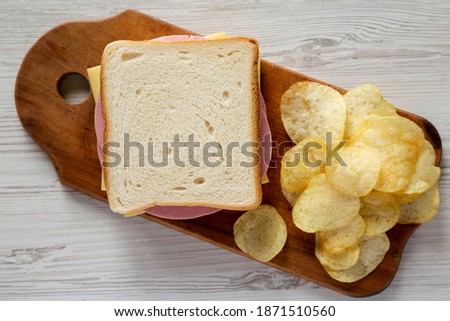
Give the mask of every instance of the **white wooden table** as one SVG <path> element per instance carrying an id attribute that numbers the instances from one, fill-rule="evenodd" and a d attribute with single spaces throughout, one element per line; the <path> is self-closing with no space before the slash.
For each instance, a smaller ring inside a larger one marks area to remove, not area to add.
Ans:
<path id="1" fill-rule="evenodd" d="M 441 209 L 435 220 L 421 227 L 408 243 L 397 275 L 389 288 L 371 299 L 397 300 L 422 299 L 450 299 L 450 183 L 447 162 L 450 134 L 450 2 L 437 0 L 431 4 L 390 2 L 373 4 L 369 1 L 324 1 L 312 2 L 262 1 L 145 1 L 134 1 L 119 5 L 112 1 L 82 0 L 64 3 L 52 0 L 31 1 L 3 0 L 0 10 L 0 300 L 22 299 L 125 300 L 172 300 L 215 299 L 252 300 L 347 299 L 345 297 L 313 284 L 139 218 L 125 219 L 113 214 L 106 205 L 60 185 L 54 169 L 47 157 L 23 130 L 16 113 L 14 102 L 14 85 L 17 72 L 25 53 L 41 34 L 61 23 L 72 20 L 106 18 L 130 7 L 202 34 L 226 30 L 230 34 L 249 35 L 259 40 L 263 58 L 295 70 L 346 88 L 365 82 L 377 83 L 389 100 L 399 107 L 428 118 L 439 130 L 444 143 L 443 175 L 441 181 Z"/>

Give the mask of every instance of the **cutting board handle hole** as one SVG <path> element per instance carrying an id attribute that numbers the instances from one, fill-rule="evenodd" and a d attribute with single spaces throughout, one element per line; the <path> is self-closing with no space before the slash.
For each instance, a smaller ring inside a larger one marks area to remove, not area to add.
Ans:
<path id="1" fill-rule="evenodd" d="M 89 97 L 90 93 L 90 88 L 89 83 L 85 76 L 79 73 L 75 72 L 68 72 L 70 73 L 63 74 L 58 81 L 58 91 L 61 97 L 67 102 L 72 105 L 80 104 L 85 101 Z"/>

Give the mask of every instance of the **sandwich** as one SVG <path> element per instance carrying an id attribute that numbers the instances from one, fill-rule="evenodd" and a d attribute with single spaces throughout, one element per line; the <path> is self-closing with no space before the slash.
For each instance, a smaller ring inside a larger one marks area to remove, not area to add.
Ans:
<path id="1" fill-rule="evenodd" d="M 187 41 L 150 41 L 117 41 L 107 45 L 102 56 L 101 73 L 101 91 L 102 115 L 104 120 L 103 171 L 109 204 L 113 211 L 129 216 L 154 207 L 207 207 L 215 209 L 246 210 L 255 208 L 260 204 L 262 196 L 259 151 L 260 117 L 258 71 L 259 58 L 257 41 L 243 36 L 222 39 L 208 40 L 194 38 Z"/>

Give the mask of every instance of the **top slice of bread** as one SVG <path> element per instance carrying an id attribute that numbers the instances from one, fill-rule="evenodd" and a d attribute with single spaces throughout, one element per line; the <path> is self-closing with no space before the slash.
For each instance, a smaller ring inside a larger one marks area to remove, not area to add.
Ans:
<path id="1" fill-rule="evenodd" d="M 247 210 L 259 206 L 262 197 L 258 151 L 259 131 L 258 45 L 254 39 L 241 37 L 216 40 L 179 42 L 158 42 L 118 41 L 111 43 L 105 48 L 102 59 L 101 78 L 101 93 L 105 123 L 105 145 L 104 172 L 106 189 L 110 206 L 113 211 L 124 214 L 133 214 L 155 205 L 172 206 L 204 206 L 235 210 Z M 191 136 L 195 144 L 186 144 Z M 178 149 L 173 143 L 179 139 Z"/>

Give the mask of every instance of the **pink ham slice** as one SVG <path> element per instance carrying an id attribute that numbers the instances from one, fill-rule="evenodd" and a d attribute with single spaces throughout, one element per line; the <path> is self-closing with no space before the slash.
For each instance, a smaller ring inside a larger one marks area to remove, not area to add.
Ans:
<path id="1" fill-rule="evenodd" d="M 187 206 L 154 206 L 145 210 L 146 213 L 159 217 L 169 219 L 191 219 L 215 213 L 221 210 L 220 209 L 208 207 L 200 206 L 191 207 Z M 267 119 L 265 102 L 261 93 L 259 98 L 260 115 L 260 160 L 261 178 L 265 175 L 268 169 L 271 157 L 271 134 L 269 124 Z M 100 96 L 95 107 L 94 122 L 95 120 L 95 129 L 97 140 L 97 150 L 100 163 L 103 159 L 103 151 L 105 123 L 102 114 L 102 106 Z M 174 35 L 157 38 L 150 41 L 172 42 L 176 42 L 197 40 L 207 40 L 204 38 L 199 36 L 179 35 Z"/>

